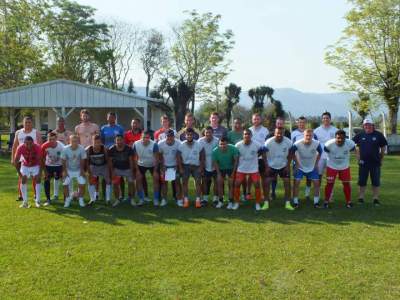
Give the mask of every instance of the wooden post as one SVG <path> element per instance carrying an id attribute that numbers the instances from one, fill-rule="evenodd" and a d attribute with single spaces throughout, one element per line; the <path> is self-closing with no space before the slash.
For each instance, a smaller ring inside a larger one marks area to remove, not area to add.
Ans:
<path id="1" fill-rule="evenodd" d="M 35 109 L 34 112 L 35 124 L 35 128 L 40 131 L 41 129 L 40 115 L 40 111 L 39 109 Z"/>
<path id="2" fill-rule="evenodd" d="M 12 133 L 16 131 L 15 116 L 16 118 L 15 114 L 15 110 L 14 108 L 10 108 L 10 132 Z"/>
<path id="3" fill-rule="evenodd" d="M 143 120 L 143 124 L 144 122 L 143 126 L 144 130 L 148 130 L 147 123 L 148 115 L 148 111 L 147 102 L 144 107 Z"/>

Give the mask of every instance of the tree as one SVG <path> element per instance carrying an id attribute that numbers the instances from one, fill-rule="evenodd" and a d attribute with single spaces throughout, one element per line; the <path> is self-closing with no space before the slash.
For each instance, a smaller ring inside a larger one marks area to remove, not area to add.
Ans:
<path id="1" fill-rule="evenodd" d="M 140 48 L 140 59 L 142 66 L 143 70 L 146 75 L 146 96 L 149 96 L 150 87 L 150 83 L 154 77 L 168 61 L 168 51 L 165 45 L 165 40 L 163 34 L 155 29 L 152 29 L 145 32 L 143 42 Z"/>
<path id="2" fill-rule="evenodd" d="M 220 29 L 220 22 L 221 16 L 210 13 L 200 14 L 196 11 L 186 12 L 190 16 L 180 26 L 173 28 L 175 40 L 171 49 L 171 68 L 174 80 L 178 83 L 183 82 L 192 91 L 190 100 L 191 104 L 191 111 L 194 112 L 195 98 L 199 84 L 206 84 L 210 82 L 210 76 L 216 69 L 222 71 L 228 67 L 226 57 L 234 43 L 232 39 L 233 35 L 232 31 L 228 30 L 222 33 Z"/>
<path id="3" fill-rule="evenodd" d="M 261 113 L 264 109 L 264 101 L 266 96 L 270 99 L 271 103 L 274 101 L 273 97 L 272 97 L 274 90 L 271 88 L 267 86 L 258 86 L 260 87 L 253 88 L 248 91 L 249 98 L 250 97 L 253 101 L 253 109 L 252 107 L 253 112 L 257 112 Z"/>
<path id="4" fill-rule="evenodd" d="M 240 87 L 233 83 L 230 83 L 229 86 L 225 86 L 225 111 L 226 111 L 225 115 L 227 123 L 228 128 L 231 128 L 231 119 L 233 108 L 234 106 L 238 104 L 240 99 L 241 87 Z"/>
<path id="5" fill-rule="evenodd" d="M 132 79 L 130 79 L 129 82 L 127 90 L 128 93 L 136 94 L 135 87 L 134 89 L 134 84 Z"/>
<path id="6" fill-rule="evenodd" d="M 371 114 L 373 110 L 377 109 L 377 102 L 372 99 L 371 98 L 369 94 L 362 92 L 358 92 L 358 97 L 351 100 L 350 103 L 351 109 L 352 109 L 360 116 L 361 120 L 365 119 L 367 115 Z"/>
<path id="7" fill-rule="evenodd" d="M 326 62 L 342 71 L 341 83 L 335 86 L 346 91 L 361 91 L 383 99 L 388 108 L 391 134 L 397 133 L 397 119 L 399 107 L 400 87 L 400 2 L 396 0 L 349 0 L 353 7 L 345 16 L 348 25 L 343 32 L 341 39 L 334 45 L 329 47 L 326 56 Z"/>

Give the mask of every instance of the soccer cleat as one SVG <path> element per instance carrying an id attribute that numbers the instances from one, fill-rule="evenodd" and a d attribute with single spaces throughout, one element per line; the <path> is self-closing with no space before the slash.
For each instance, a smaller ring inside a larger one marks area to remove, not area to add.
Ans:
<path id="1" fill-rule="evenodd" d="M 71 202 L 72 198 L 68 197 L 65 199 L 64 208 L 66 208 L 70 207 Z"/>
<path id="2" fill-rule="evenodd" d="M 224 205 L 222 201 L 218 201 L 218 202 L 215 207 L 216 208 L 218 209 L 223 207 L 223 205 Z"/>
<path id="3" fill-rule="evenodd" d="M 346 202 L 346 208 L 353 208 L 353 203 L 352 202 L 348 202 L 347 204 Z"/>
<path id="4" fill-rule="evenodd" d="M 269 201 L 264 201 L 264 202 L 261 208 L 263 210 L 268 210 L 269 208 Z"/>
<path id="5" fill-rule="evenodd" d="M 200 199 L 196 199 L 195 203 L 195 207 L 197 208 L 201 208 L 202 206 L 201 200 Z"/>
<path id="6" fill-rule="evenodd" d="M 189 208 L 190 205 L 189 200 L 186 196 L 183 201 L 183 208 Z"/>
<path id="7" fill-rule="evenodd" d="M 27 203 L 29 202 L 24 202 L 20 204 L 19 207 L 22 208 L 28 208 L 31 206 Z"/>
<path id="8" fill-rule="evenodd" d="M 329 202 L 327 201 L 325 201 L 323 205 L 324 208 L 326 209 L 331 208 L 329 206 Z"/>
<path id="9" fill-rule="evenodd" d="M 183 200 L 177 200 L 177 202 L 176 202 L 178 207 L 183 207 Z"/>
<path id="10" fill-rule="evenodd" d="M 142 206 L 144 205 L 144 200 L 143 199 L 139 199 L 138 203 L 137 201 L 137 206 L 141 207 Z"/>
<path id="11" fill-rule="evenodd" d="M 358 201 L 359 204 L 364 204 L 365 203 L 363 198 L 359 198 Z"/>
<path id="12" fill-rule="evenodd" d="M 160 203 L 158 199 L 154 199 L 153 202 L 154 207 L 159 207 Z"/>
<path id="13" fill-rule="evenodd" d="M 41 206 L 41 205 L 40 201 L 35 201 L 35 206 L 36 208 L 40 208 Z"/>
<path id="14" fill-rule="evenodd" d="M 237 210 L 239 207 L 239 203 L 235 202 L 232 206 L 231 210 L 232 209 L 233 210 Z"/>
<path id="15" fill-rule="evenodd" d="M 93 207 L 96 201 L 97 200 L 90 200 L 87 205 L 89 207 Z"/>
<path id="16" fill-rule="evenodd" d="M 285 205 L 285 209 L 292 211 L 294 210 L 294 209 L 291 204 L 290 201 L 286 201 Z"/>
<path id="17" fill-rule="evenodd" d="M 147 197 L 144 197 L 144 201 L 148 203 L 149 202 L 151 202 L 151 199 Z"/>
<path id="18" fill-rule="evenodd" d="M 378 199 L 373 199 L 373 205 L 376 206 L 380 206 L 380 203 Z"/>
<path id="19" fill-rule="evenodd" d="M 113 206 L 114 208 L 118 206 L 121 202 L 121 201 L 122 200 L 118 199 L 112 204 L 112 208 Z"/>
<path id="20" fill-rule="evenodd" d="M 47 199 L 49 200 L 45 201 L 43 205 L 46 206 L 52 205 L 51 204 L 51 200 Z"/>
<path id="21" fill-rule="evenodd" d="M 229 202 L 227 206 L 227 209 L 230 210 L 231 210 L 233 206 L 233 202 Z"/>
<path id="22" fill-rule="evenodd" d="M 260 211 L 261 209 L 261 205 L 258 203 L 255 204 L 255 209 L 256 211 Z"/>
<path id="23" fill-rule="evenodd" d="M 320 208 L 320 204 L 318 203 L 314 203 L 314 208 Z"/>
<path id="24" fill-rule="evenodd" d="M 133 207 L 135 207 L 137 205 L 133 197 L 132 199 L 131 197 L 130 201 L 130 205 Z"/>
<path id="25" fill-rule="evenodd" d="M 81 198 L 80 197 L 79 202 L 80 207 L 85 207 L 86 205 L 83 199 Z"/>
<path id="26" fill-rule="evenodd" d="M 168 205 L 166 204 L 168 204 L 166 199 L 162 199 L 160 205 L 160 207 L 164 207 Z"/>

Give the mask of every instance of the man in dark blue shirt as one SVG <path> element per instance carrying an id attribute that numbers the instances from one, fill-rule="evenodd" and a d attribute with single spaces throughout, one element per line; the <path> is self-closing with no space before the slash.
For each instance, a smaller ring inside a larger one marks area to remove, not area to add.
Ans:
<path id="1" fill-rule="evenodd" d="M 109 112 L 107 115 L 107 124 L 102 126 L 100 131 L 103 144 L 108 148 L 109 148 L 114 145 L 116 135 L 123 135 L 124 131 L 123 127 L 117 124 L 116 123 L 116 114 L 113 112 Z"/>
<path id="2" fill-rule="evenodd" d="M 363 122 L 364 131 L 356 135 L 353 139 L 356 145 L 356 153 L 359 164 L 359 178 L 358 182 L 359 188 L 359 202 L 364 203 L 365 194 L 368 177 L 370 176 L 372 185 L 373 198 L 373 202 L 376 206 L 380 204 L 379 201 L 380 171 L 385 152 L 387 141 L 383 134 L 375 130 L 371 119 L 365 119 Z"/>

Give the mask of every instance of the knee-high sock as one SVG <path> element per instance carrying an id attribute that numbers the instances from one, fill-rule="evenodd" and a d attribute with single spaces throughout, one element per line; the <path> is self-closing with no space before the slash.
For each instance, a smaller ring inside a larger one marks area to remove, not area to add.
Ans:
<path id="1" fill-rule="evenodd" d="M 28 201 L 27 196 L 27 184 L 25 184 L 21 183 L 20 188 L 21 193 L 23 201 L 26 202 Z"/>
<path id="2" fill-rule="evenodd" d="M 277 180 L 273 180 L 272 182 L 271 180 L 271 190 L 272 194 L 275 194 L 276 189 L 277 185 Z"/>
<path id="3" fill-rule="evenodd" d="M 105 192 L 106 201 L 110 201 L 111 199 L 111 186 L 112 185 L 108 184 L 106 186 L 106 194 Z"/>
<path id="4" fill-rule="evenodd" d="M 41 187 L 41 184 L 40 183 L 36 183 L 35 186 L 35 192 L 36 198 L 36 202 L 39 202 L 40 204 Z"/>
<path id="5" fill-rule="evenodd" d="M 96 186 L 94 185 L 89 185 L 88 190 L 91 202 L 92 201 L 96 201 Z"/>
<path id="6" fill-rule="evenodd" d="M 343 189 L 346 201 L 346 203 L 352 202 L 351 201 L 351 186 L 349 182 L 343 182 Z"/>
<path id="7" fill-rule="evenodd" d="M 44 189 L 47 201 L 48 200 L 50 200 L 50 179 L 45 179 L 44 182 Z"/>
<path id="8" fill-rule="evenodd" d="M 329 201 L 331 197 L 332 192 L 334 185 L 334 183 L 332 182 L 328 182 L 325 187 L 325 201 Z"/>
<path id="9" fill-rule="evenodd" d="M 261 203 L 262 196 L 261 189 L 259 188 L 255 188 L 255 193 L 256 203 Z"/>
<path id="10" fill-rule="evenodd" d="M 54 191 L 53 193 L 55 197 L 58 197 L 59 193 L 59 179 L 54 179 Z"/>
<path id="11" fill-rule="evenodd" d="M 33 177 L 32 182 L 32 187 L 35 194 L 35 198 L 36 196 L 36 181 Z"/>
<path id="12" fill-rule="evenodd" d="M 18 194 L 20 198 L 22 198 L 21 185 L 21 177 L 19 177 L 18 180 Z"/>
<path id="13" fill-rule="evenodd" d="M 234 187 L 234 201 L 238 203 L 240 202 L 240 187 Z"/>

